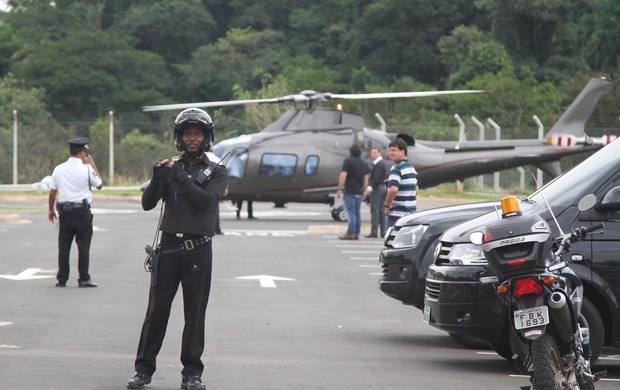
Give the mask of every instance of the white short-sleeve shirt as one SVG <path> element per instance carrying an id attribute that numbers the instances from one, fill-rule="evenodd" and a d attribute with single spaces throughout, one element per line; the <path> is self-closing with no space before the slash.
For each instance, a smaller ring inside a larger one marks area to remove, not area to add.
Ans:
<path id="1" fill-rule="evenodd" d="M 53 171 L 51 180 L 48 187 L 59 192 L 58 202 L 80 202 L 85 198 L 90 204 L 92 201 L 92 196 L 91 187 L 97 187 L 102 184 L 102 180 L 96 175 L 94 170 L 91 165 L 83 163 L 82 159 L 75 157 L 70 157 L 67 161 L 55 167 Z"/>

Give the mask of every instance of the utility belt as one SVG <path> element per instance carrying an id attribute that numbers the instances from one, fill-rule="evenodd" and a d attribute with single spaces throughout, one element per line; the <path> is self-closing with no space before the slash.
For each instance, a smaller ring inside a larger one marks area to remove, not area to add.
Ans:
<path id="1" fill-rule="evenodd" d="M 60 213 L 69 212 L 73 210 L 73 209 L 82 208 L 86 208 L 90 209 L 90 205 L 86 198 L 84 199 L 80 202 L 57 202 L 56 205 L 57 209 Z"/>
<path id="2" fill-rule="evenodd" d="M 181 251 L 190 251 L 195 249 L 200 246 L 207 244 L 212 241 L 212 237 L 207 235 L 203 236 L 186 235 L 179 233 L 175 235 L 171 234 L 172 233 L 163 232 L 162 235 L 166 235 L 170 237 L 178 243 L 174 244 L 160 245 L 158 247 L 159 252 L 165 254 L 173 253 Z"/>

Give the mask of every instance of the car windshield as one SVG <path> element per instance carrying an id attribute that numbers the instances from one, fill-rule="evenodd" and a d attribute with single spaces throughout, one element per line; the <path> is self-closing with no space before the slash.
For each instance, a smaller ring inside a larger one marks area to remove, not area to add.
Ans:
<path id="1" fill-rule="evenodd" d="M 582 196 L 586 195 L 585 191 L 592 192 L 592 185 L 602 176 L 609 176 L 620 170 L 620 142 L 616 140 L 600 150 L 578 165 L 530 196 L 530 200 L 537 203 L 544 202 L 541 192 L 551 205 L 567 205 L 576 203 Z"/>

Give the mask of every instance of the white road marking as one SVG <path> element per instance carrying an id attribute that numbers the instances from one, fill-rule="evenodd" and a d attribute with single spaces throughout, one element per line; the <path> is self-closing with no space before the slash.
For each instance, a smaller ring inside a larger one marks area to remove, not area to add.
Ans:
<path id="1" fill-rule="evenodd" d="M 139 212 L 139 210 L 117 209 L 111 209 L 95 208 L 91 208 L 91 211 L 93 215 L 101 215 L 122 214 L 135 214 Z"/>
<path id="2" fill-rule="evenodd" d="M 0 275 L 0 278 L 18 281 L 28 280 L 39 279 L 53 278 L 53 276 L 41 275 L 34 275 L 42 269 L 39 268 L 29 268 L 16 275 Z"/>
<path id="3" fill-rule="evenodd" d="M 18 346 L 12 345 L 1 344 L 0 347 L 0 349 L 19 349 L 22 347 Z"/>
<path id="4" fill-rule="evenodd" d="M 295 279 L 288 278 L 268 275 L 253 275 L 251 276 L 235 277 L 235 279 L 242 280 L 259 280 L 261 287 L 266 288 L 276 288 L 275 281 L 295 281 Z"/>
<path id="5" fill-rule="evenodd" d="M 0 321 L 0 326 L 8 326 L 13 324 L 12 322 L 6 321 Z"/>
<path id="6" fill-rule="evenodd" d="M 298 235 L 304 235 L 307 233 L 305 231 L 283 230 L 227 230 L 223 232 L 225 236 L 264 237 L 294 237 Z"/>

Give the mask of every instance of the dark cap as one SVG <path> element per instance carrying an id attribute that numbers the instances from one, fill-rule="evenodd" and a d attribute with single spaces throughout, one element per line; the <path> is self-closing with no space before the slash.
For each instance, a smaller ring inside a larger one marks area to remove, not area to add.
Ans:
<path id="1" fill-rule="evenodd" d="M 75 138 L 68 141 L 67 141 L 70 146 L 78 148 L 89 149 L 88 146 L 89 138 L 87 137 L 78 137 L 80 138 Z"/>

